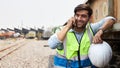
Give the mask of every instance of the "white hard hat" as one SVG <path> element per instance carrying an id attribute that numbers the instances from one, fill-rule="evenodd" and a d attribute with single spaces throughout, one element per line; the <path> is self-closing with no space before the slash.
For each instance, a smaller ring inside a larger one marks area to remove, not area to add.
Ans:
<path id="1" fill-rule="evenodd" d="M 88 55 L 93 65 L 95 65 L 97 67 L 103 67 L 107 65 L 111 59 L 112 57 L 112 50 L 110 46 L 107 42 L 103 41 L 103 43 L 99 44 L 91 44 L 91 45 L 89 49 Z"/>

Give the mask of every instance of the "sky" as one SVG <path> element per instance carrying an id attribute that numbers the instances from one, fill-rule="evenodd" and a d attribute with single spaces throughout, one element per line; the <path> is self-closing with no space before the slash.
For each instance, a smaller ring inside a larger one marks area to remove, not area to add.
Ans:
<path id="1" fill-rule="evenodd" d="M 37 28 L 44 26 L 45 27 L 52 26 L 56 26 L 64 24 L 66 21 L 74 15 L 74 8 L 79 4 L 86 2 L 88 0 L 0 0 L 0 28 L 12 28 L 16 27 L 19 28 L 24 27 L 28 28 L 32 27 Z"/>

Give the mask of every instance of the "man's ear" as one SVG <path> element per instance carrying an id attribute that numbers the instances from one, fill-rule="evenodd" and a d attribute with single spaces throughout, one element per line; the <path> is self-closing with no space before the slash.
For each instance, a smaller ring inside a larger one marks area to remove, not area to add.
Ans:
<path id="1" fill-rule="evenodd" d="M 89 22 L 93 22 L 93 16 L 92 14 L 89 18 Z"/>

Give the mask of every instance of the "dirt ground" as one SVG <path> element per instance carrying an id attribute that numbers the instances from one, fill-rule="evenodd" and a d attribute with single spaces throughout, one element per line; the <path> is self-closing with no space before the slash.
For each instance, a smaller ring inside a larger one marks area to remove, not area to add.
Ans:
<path id="1" fill-rule="evenodd" d="M 27 42 L 23 45 L 25 46 L 23 46 L 17 50 L 6 56 L 0 60 L 0 68 L 48 68 L 52 67 L 51 63 L 53 63 L 53 60 L 52 60 L 54 53 L 55 55 L 55 50 L 51 49 L 47 46 L 48 44 L 47 45 L 47 40 L 42 40 L 28 39 L 22 40 L 24 39 L 16 39 L 18 40 L 14 39 L 10 39 L 8 40 L 4 40 L 6 41 L 0 40 L 0 50 L 7 47 L 8 46 L 9 46 L 18 42 L 21 42 L 18 44 L 22 44 L 22 42 Z"/>

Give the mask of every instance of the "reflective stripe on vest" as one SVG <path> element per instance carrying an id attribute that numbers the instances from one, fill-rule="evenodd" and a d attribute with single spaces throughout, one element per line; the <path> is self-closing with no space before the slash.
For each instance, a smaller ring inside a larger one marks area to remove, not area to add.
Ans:
<path id="1" fill-rule="evenodd" d="M 83 60 L 88 59 L 88 55 L 80 55 L 80 59 Z M 66 58 L 66 57 L 57 53 L 56 56 L 58 56 L 60 58 Z M 78 61 L 78 57 L 77 56 L 70 59 L 71 60 Z"/>
<path id="2" fill-rule="evenodd" d="M 66 41 L 66 45 L 63 46 L 67 46 L 62 50 L 57 50 L 58 54 L 65 56 L 66 56 L 67 59 L 71 59 L 74 58 L 74 60 L 76 56 L 77 57 L 77 53 L 79 45 L 80 45 L 80 52 L 81 59 L 82 61 L 82 56 L 84 56 L 88 58 L 87 53 L 88 55 L 88 50 L 90 46 L 92 37 L 90 37 L 94 35 L 93 34 L 90 28 L 89 26 L 88 28 L 88 24 L 81 40 L 80 44 L 78 42 L 73 32 L 68 32 L 67 34 Z M 91 35 L 90 36 L 90 34 L 91 34 Z M 77 59 L 78 58 L 76 58 L 76 59 Z"/>

